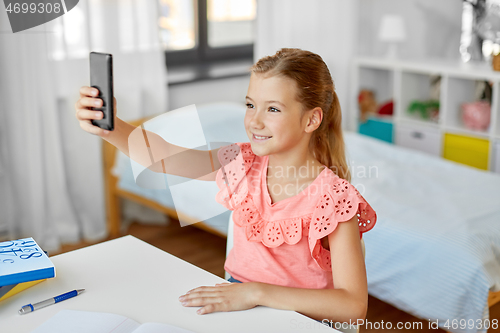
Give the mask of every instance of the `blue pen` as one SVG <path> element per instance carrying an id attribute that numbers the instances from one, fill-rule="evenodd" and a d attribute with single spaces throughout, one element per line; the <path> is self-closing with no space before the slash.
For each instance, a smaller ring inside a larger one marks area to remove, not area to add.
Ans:
<path id="1" fill-rule="evenodd" d="M 66 293 L 46 300 L 33 304 L 29 304 L 24 306 L 19 310 L 19 314 L 25 314 L 39 309 L 48 306 L 65 300 L 76 296 L 83 292 L 86 289 L 81 289 L 77 290 L 74 290 Z"/>

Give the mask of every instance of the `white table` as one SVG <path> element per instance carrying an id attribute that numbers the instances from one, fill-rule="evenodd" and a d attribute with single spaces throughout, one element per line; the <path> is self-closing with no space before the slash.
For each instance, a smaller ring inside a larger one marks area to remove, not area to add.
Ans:
<path id="1" fill-rule="evenodd" d="M 32 287 L 0 303 L 0 332 L 29 332 L 63 309 L 116 313 L 128 317 L 141 323 L 154 322 L 171 324 L 197 332 L 253 332 L 301 332 L 320 331 L 335 332 L 320 323 L 295 312 L 279 310 L 263 307 L 257 307 L 251 310 L 203 315 L 196 315 L 197 307 L 183 307 L 178 300 L 179 296 L 193 288 L 204 285 L 212 285 L 225 281 L 218 277 L 131 236 L 120 238 L 56 256 L 50 258 L 56 267 L 56 278 L 50 279 Z M 73 298 L 25 315 L 19 315 L 18 311 L 23 305 L 40 301 L 76 289 L 85 288 L 85 293 Z"/>

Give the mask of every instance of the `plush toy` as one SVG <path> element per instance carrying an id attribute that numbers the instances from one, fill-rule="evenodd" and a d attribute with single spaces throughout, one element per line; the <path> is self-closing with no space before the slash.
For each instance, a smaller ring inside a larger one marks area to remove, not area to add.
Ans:
<path id="1" fill-rule="evenodd" d="M 436 122 L 438 121 L 439 112 L 440 104 L 438 100 L 431 100 L 433 99 L 425 101 L 415 100 L 411 102 L 407 109 L 409 113 L 416 113 L 420 114 L 420 118 L 427 120 L 432 120 Z"/>
<path id="2" fill-rule="evenodd" d="M 375 114 L 377 110 L 377 103 L 375 99 L 374 93 L 370 90 L 364 89 L 359 92 L 358 99 L 358 101 L 360 113 L 360 117 L 362 122 L 366 122 L 367 119 L 369 114 Z"/>
<path id="3" fill-rule="evenodd" d="M 360 113 L 360 118 L 361 122 L 366 122 L 370 114 L 375 115 L 393 115 L 393 109 L 394 105 L 392 100 L 386 102 L 380 105 L 379 106 L 376 100 L 373 91 L 365 89 L 360 91 L 358 97 L 358 101 Z"/>
<path id="4" fill-rule="evenodd" d="M 392 100 L 389 101 L 383 104 L 381 104 L 378 110 L 378 114 L 383 115 L 392 115 L 393 113 L 394 104 Z"/>
<path id="5" fill-rule="evenodd" d="M 461 105 L 462 113 L 462 119 L 466 127 L 473 130 L 482 130 L 484 131 L 488 129 L 490 122 L 491 106 L 489 102 L 483 100 L 470 103 L 464 103 Z"/>

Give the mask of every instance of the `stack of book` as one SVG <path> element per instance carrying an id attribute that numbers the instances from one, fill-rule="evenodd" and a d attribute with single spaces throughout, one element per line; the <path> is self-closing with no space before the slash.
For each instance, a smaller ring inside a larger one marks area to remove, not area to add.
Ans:
<path id="1" fill-rule="evenodd" d="M 15 240 L 0 243 L 0 301 L 12 296 L 28 288 L 49 278 L 55 277 L 55 267 L 44 251 L 38 245 L 33 238 L 27 238 L 23 239 Z"/>

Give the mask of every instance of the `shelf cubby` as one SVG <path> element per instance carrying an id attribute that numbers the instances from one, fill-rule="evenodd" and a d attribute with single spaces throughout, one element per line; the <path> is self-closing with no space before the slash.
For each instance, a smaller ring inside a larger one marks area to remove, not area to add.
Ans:
<path id="1" fill-rule="evenodd" d="M 487 136 L 489 131 L 488 129 L 484 130 L 469 129 L 464 123 L 462 113 L 462 104 L 467 103 L 475 102 L 475 92 L 477 80 L 465 78 L 450 77 L 448 78 L 447 93 L 447 111 L 444 118 L 444 127 L 457 131 L 463 131 L 470 134 L 477 134 L 483 136 Z"/>
<path id="2" fill-rule="evenodd" d="M 392 71 L 378 68 L 360 67 L 359 72 L 359 87 L 357 94 L 364 89 L 372 91 L 374 93 L 374 97 L 378 105 L 393 100 L 394 92 L 393 94 L 394 86 L 394 76 Z M 379 117 L 385 121 L 390 121 L 391 116 Z M 360 109 L 357 110 L 358 118 L 360 115 Z M 372 114 L 371 118 L 379 118 Z"/>
<path id="3" fill-rule="evenodd" d="M 490 168 L 492 171 L 500 174 L 500 139 L 495 139 L 493 145 L 493 153 L 492 151 L 493 158 L 491 159 L 492 163 L 491 167 Z"/>
<path id="4" fill-rule="evenodd" d="M 498 112 L 500 109 L 500 79 L 499 81 L 493 83 L 492 98 L 492 111 L 490 123 L 490 128 L 493 129 L 489 132 L 500 142 L 500 112 Z"/>
<path id="5" fill-rule="evenodd" d="M 421 116 L 418 112 L 410 113 L 408 109 L 411 103 L 415 101 L 427 101 L 431 99 L 432 79 L 432 75 L 430 74 L 413 72 L 403 72 L 401 79 L 401 87 L 405 87 L 401 91 L 400 115 L 402 119 L 413 120 L 419 122 L 437 123 L 437 121 L 432 121 L 431 119 L 427 119 Z"/>
<path id="6" fill-rule="evenodd" d="M 361 66 L 359 74 L 359 79 L 360 89 L 358 90 L 365 89 L 372 90 L 378 103 L 385 102 L 393 98 L 393 88 L 394 84 L 393 79 L 393 75 L 392 71 L 383 69 L 362 67 Z"/>

